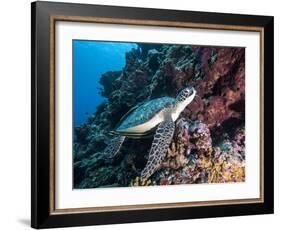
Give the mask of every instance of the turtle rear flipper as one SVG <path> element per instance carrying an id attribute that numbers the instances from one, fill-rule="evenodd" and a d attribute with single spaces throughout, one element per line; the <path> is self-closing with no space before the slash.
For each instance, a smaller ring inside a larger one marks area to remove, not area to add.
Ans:
<path id="1" fill-rule="evenodd" d="M 141 178 L 149 178 L 161 165 L 165 157 L 173 136 L 175 127 L 174 123 L 171 117 L 169 117 L 169 118 L 160 123 L 158 127 L 154 136 L 154 139 L 150 150 L 148 159 L 147 163 L 145 167 L 141 173 Z"/>
<path id="2" fill-rule="evenodd" d="M 111 140 L 107 146 L 104 151 L 105 156 L 108 158 L 113 158 L 119 151 L 125 139 L 125 136 L 118 136 L 111 139 Z"/>

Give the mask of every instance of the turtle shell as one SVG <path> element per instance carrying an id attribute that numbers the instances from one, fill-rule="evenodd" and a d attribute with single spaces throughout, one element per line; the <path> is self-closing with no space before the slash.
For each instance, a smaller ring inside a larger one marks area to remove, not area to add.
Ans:
<path id="1" fill-rule="evenodd" d="M 121 132 L 125 130 L 142 124 L 147 122 L 155 116 L 160 111 L 173 103 L 174 103 L 175 99 L 170 97 L 162 97 L 160 98 L 154 99 L 135 107 L 125 114 L 117 126 L 116 131 L 117 132 Z"/>

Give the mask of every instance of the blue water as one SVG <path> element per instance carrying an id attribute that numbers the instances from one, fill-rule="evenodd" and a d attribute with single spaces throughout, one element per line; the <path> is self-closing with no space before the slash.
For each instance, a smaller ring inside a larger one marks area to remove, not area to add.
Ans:
<path id="1" fill-rule="evenodd" d="M 85 122 L 88 116 L 96 111 L 96 107 L 102 102 L 106 100 L 106 98 L 102 97 L 99 93 L 101 86 L 99 80 L 102 74 L 108 71 L 122 70 L 125 65 L 125 54 L 133 48 L 137 48 L 137 45 L 133 43 L 107 42 L 78 40 L 73 40 L 73 100 L 74 112 L 73 116 L 74 122 L 74 126 L 78 126 Z"/>

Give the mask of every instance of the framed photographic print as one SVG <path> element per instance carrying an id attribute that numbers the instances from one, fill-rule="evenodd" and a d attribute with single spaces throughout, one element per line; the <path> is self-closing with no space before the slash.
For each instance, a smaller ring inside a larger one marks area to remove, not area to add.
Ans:
<path id="1" fill-rule="evenodd" d="M 273 17 L 154 9 L 43 2 L 35 2 L 31 4 L 32 12 L 32 207 L 32 228 L 60 227 L 167 220 L 273 213 Z"/>

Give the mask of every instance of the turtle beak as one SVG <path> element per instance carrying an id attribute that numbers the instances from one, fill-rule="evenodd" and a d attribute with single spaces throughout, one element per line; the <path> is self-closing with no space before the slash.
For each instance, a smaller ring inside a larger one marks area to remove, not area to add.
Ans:
<path id="1" fill-rule="evenodd" d="M 193 94 L 196 95 L 198 95 L 196 93 L 198 92 L 194 89 L 196 88 L 193 88 Z"/>

